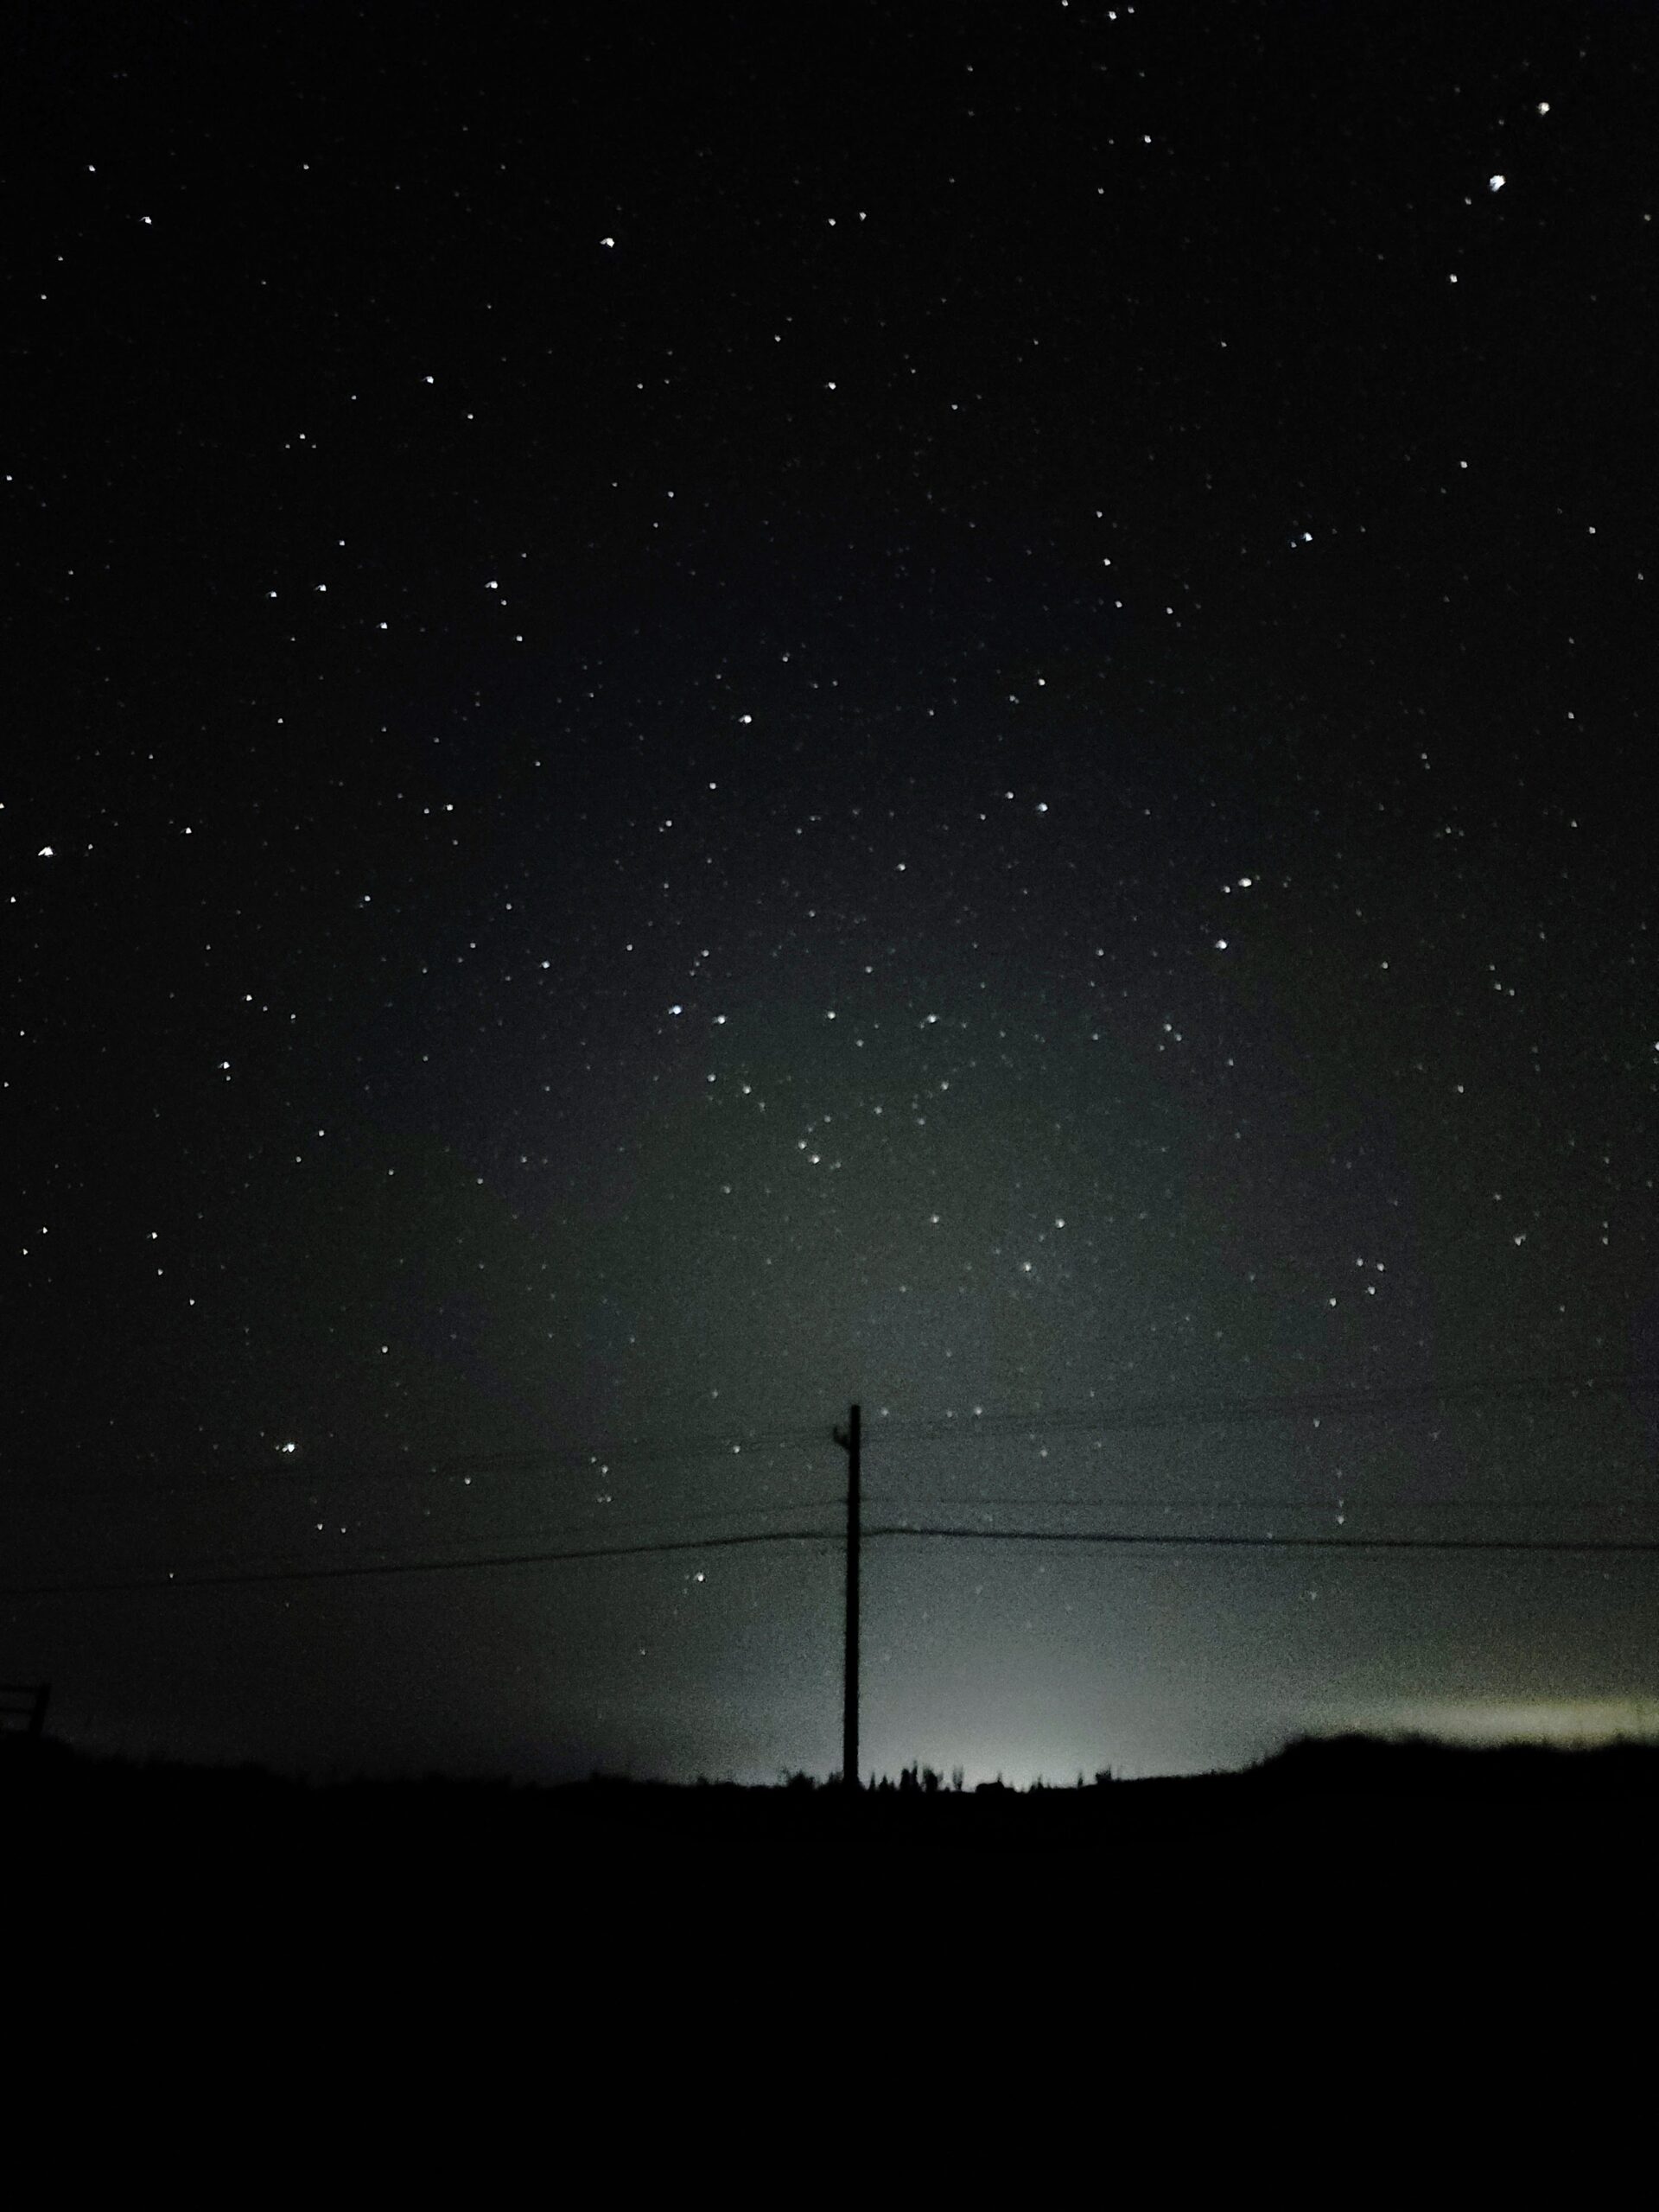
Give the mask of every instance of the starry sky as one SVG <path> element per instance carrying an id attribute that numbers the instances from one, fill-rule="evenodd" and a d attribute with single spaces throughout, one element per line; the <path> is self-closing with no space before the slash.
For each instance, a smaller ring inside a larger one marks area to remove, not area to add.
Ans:
<path id="1" fill-rule="evenodd" d="M 92 1747 L 327 1765 L 766 1778 L 840 1761 L 842 1421 L 862 1405 L 867 1526 L 978 1533 L 871 1536 L 864 1553 L 863 1764 L 1057 1778 L 1236 1764 L 1306 1726 L 1605 1732 L 1659 1713 L 1659 1561 L 1638 1553 L 1310 1549 L 1284 1538 L 1651 1542 L 1659 1361 L 1651 838 L 1658 31 L 1637 5 L 1228 4 L 600 8 L 250 4 L 31 10 L 10 37 L 3 836 L 11 1160 L 0 1675 L 52 1683 L 59 1732 Z"/>

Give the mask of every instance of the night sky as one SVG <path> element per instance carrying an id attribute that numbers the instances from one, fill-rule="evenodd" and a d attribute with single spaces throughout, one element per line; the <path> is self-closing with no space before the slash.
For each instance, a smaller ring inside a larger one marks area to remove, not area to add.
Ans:
<path id="1" fill-rule="evenodd" d="M 52 1682 L 55 1732 L 94 1748 L 328 1767 L 772 1778 L 840 1763 L 842 1421 L 861 1403 L 867 1522 L 994 1533 L 1652 1542 L 1659 1366 L 1653 813 L 1659 28 L 1645 5 L 1022 5 L 64 8 L 27 11 L 8 69 L 3 836 L 10 1154 L 0 1677 Z M 864 1549 L 863 1764 L 1056 1778 L 1236 1764 L 1306 1727 L 1607 1732 L 1659 1714 L 1659 1560 L 1633 1552 L 1377 1551 L 877 1536 Z"/>

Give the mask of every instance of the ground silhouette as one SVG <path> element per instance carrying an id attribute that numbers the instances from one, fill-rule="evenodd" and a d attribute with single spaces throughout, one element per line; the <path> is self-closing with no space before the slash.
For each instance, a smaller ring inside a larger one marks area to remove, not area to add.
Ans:
<path id="1" fill-rule="evenodd" d="M 49 1739 L 0 1738 L 0 1817 L 14 1847 L 72 1858 L 84 1848 L 158 1857 L 171 1864 L 211 1861 L 214 1852 L 290 1858 L 359 1842 L 440 1849 L 452 1843 L 554 1850 L 665 1843 L 1101 1848 L 1147 1833 L 1206 1832 L 1338 1811 L 1456 1814 L 1494 1807 L 1536 1815 L 1600 1807 L 1646 1819 L 1659 1804 L 1659 1746 L 1627 1741 L 1581 1749 L 1520 1744 L 1478 1748 L 1355 1735 L 1297 1740 L 1243 1771 L 1123 1781 L 1105 1771 L 1068 1788 L 1039 1783 L 1021 1791 L 995 1782 L 970 1788 L 918 1764 L 852 1792 L 801 1773 L 762 1788 L 711 1779 L 688 1785 L 604 1776 L 557 1786 L 441 1777 L 304 1781 L 254 1765 L 216 1766 L 97 1757 Z"/>

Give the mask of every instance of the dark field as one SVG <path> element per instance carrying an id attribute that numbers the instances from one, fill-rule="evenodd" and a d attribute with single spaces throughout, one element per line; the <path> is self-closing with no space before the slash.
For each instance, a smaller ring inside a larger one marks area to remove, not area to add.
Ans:
<path id="1" fill-rule="evenodd" d="M 253 1766 L 217 1767 L 95 1758 L 50 1742 L 0 1744 L 0 1817 L 14 1849 L 35 1846 L 72 1855 L 92 1847 L 188 1858 L 198 1853 L 307 1852 L 395 1840 L 400 1846 L 563 1852 L 663 1845 L 1102 1850 L 1135 1837 L 1236 1832 L 1321 1814 L 1449 1820 L 1491 1808 L 1503 1816 L 1609 1815 L 1645 1825 L 1659 1801 L 1659 1747 L 1634 1742 L 1574 1749 L 1516 1745 L 1476 1749 L 1357 1736 L 1298 1741 L 1245 1771 L 1123 1781 L 1103 1776 L 1076 1787 L 954 1789 L 942 1777 L 915 1768 L 847 1798 L 838 1787 L 798 1775 L 766 1788 L 709 1781 L 690 1786 L 594 1777 L 584 1783 L 545 1785 L 440 1777 L 304 1781 Z"/>

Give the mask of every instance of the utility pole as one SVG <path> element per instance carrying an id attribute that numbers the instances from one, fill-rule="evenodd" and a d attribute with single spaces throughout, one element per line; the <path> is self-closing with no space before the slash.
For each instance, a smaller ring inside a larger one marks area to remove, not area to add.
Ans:
<path id="1" fill-rule="evenodd" d="M 858 1742 L 859 1694 L 861 1484 L 861 1408 L 856 1402 L 851 1405 L 849 1428 L 833 1430 L 833 1440 L 849 1453 L 842 1764 L 842 1788 L 854 1792 L 859 1788 Z"/>

